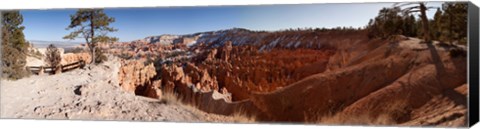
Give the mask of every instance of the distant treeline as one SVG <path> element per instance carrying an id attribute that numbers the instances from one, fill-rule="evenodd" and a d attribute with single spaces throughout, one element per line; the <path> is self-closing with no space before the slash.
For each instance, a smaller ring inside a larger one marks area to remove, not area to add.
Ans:
<path id="1" fill-rule="evenodd" d="M 451 43 L 466 44 L 467 40 L 467 10 L 468 4 L 459 2 L 448 2 L 439 7 L 430 7 L 431 11 L 436 8 L 436 12 L 433 19 L 428 19 L 428 26 L 431 39 L 443 42 Z M 416 17 L 414 13 L 407 13 L 400 7 L 394 7 L 390 8 L 384 8 L 379 11 L 378 16 L 370 20 L 366 28 L 368 30 L 370 38 L 388 38 L 393 35 L 404 35 L 410 37 L 415 37 L 424 38 L 424 29 L 422 29 L 424 25 L 421 19 Z"/>

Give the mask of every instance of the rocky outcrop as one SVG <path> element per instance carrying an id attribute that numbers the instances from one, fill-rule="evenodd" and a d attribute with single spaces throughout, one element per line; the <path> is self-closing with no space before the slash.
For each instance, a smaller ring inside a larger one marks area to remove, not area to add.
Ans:
<path id="1" fill-rule="evenodd" d="M 232 49 L 232 43 L 233 42 L 229 41 L 225 43 L 221 50 L 220 54 L 220 58 L 222 61 L 226 61 L 228 62 L 230 58 L 230 56 Z"/>
<path id="2" fill-rule="evenodd" d="M 159 86 L 160 82 L 158 82 L 152 83 L 152 78 L 156 76 L 155 66 L 154 68 L 153 64 L 144 65 L 143 62 L 134 60 L 122 60 L 120 69 L 119 74 L 119 84 L 122 88 L 128 92 L 134 93 L 139 95 L 143 95 L 156 98 L 156 97 L 160 97 L 157 95 L 161 95 Z"/>
<path id="3" fill-rule="evenodd" d="M 218 48 L 214 48 L 208 51 L 201 53 L 192 60 L 199 69 L 205 69 L 209 73 L 211 77 L 215 77 L 218 82 L 218 87 L 221 88 L 225 87 L 230 92 L 233 94 L 233 100 L 237 101 L 238 100 L 248 99 L 249 94 L 252 92 L 266 92 L 275 90 L 299 80 L 310 75 L 323 72 L 325 70 L 328 59 L 332 53 L 332 50 L 328 49 L 321 50 L 303 49 L 294 50 L 278 49 L 272 49 L 268 52 L 258 52 L 258 48 L 253 46 L 232 46 L 231 42 L 227 42 L 225 46 Z"/>
<path id="4" fill-rule="evenodd" d="M 140 40 L 136 40 L 139 41 L 146 42 L 152 44 L 156 44 L 156 43 L 164 45 L 169 45 L 173 43 L 175 39 L 179 38 L 179 36 L 175 35 L 171 35 L 165 34 L 167 35 L 155 36 L 150 36 Z"/>
<path id="5" fill-rule="evenodd" d="M 208 70 L 197 68 L 194 64 L 190 63 L 187 63 L 185 67 L 185 74 L 190 77 L 190 80 L 194 86 L 198 89 L 203 92 L 215 91 L 219 91 L 218 83 L 216 79 L 217 78 L 212 78 L 207 71 Z"/>
<path id="6" fill-rule="evenodd" d="M 162 85 L 164 92 L 174 93 L 177 86 L 187 86 L 187 77 L 184 76 L 184 73 L 182 68 L 177 66 L 178 65 L 173 65 L 167 66 L 169 65 L 164 64 L 161 69 L 161 73 Z"/>
<path id="7" fill-rule="evenodd" d="M 340 124 L 350 123 L 355 124 L 377 124 L 372 118 L 386 119 L 388 124 L 395 124 L 416 125 L 446 123 L 453 120 L 455 124 L 464 122 L 466 107 L 460 103 L 467 97 L 467 86 L 458 86 L 466 83 L 465 59 L 461 57 L 450 57 L 445 49 L 440 49 L 417 42 L 414 38 L 398 38 L 399 42 L 379 39 L 368 39 L 363 31 L 319 31 L 265 32 L 258 38 L 250 32 L 242 31 L 226 32 L 227 36 L 219 37 L 215 32 L 200 36 L 197 40 L 197 45 L 187 46 L 183 43 L 171 46 L 164 51 L 179 53 L 162 56 L 163 61 L 169 61 L 159 68 L 157 80 L 144 86 L 134 86 L 136 91 L 145 91 L 141 94 L 152 97 L 162 96 L 160 91 L 173 93 L 183 100 L 207 112 L 228 115 L 240 112 L 255 116 L 262 121 L 301 122 L 326 122 L 331 115 L 338 116 L 343 120 L 333 119 Z M 136 44 L 131 44 L 136 51 L 132 54 L 149 56 L 157 50 Z M 447 106 L 435 110 L 437 103 Z M 428 121 L 427 117 L 435 117 L 436 121 Z M 403 40 L 409 41 L 402 45 Z"/>
<path id="8" fill-rule="evenodd" d="M 61 64 L 65 65 L 66 64 L 73 63 L 77 62 L 81 60 L 85 61 L 86 63 L 90 63 L 91 59 L 91 57 L 89 53 L 83 52 L 85 53 L 69 53 L 63 54 Z"/>
<path id="9" fill-rule="evenodd" d="M 204 69 L 200 69 L 192 64 L 187 62 L 183 68 L 178 66 L 174 64 L 169 66 L 163 64 L 161 71 L 162 85 L 165 92 L 179 92 L 184 95 L 188 95 L 190 93 L 182 93 L 181 89 L 188 89 L 197 92 L 203 92 L 220 91 L 219 89 L 218 83 L 215 77 L 211 77 L 208 72 Z M 223 90 L 222 93 L 227 94 L 227 90 Z"/>
<path id="10" fill-rule="evenodd" d="M 217 115 L 203 112 L 189 106 L 184 105 L 180 103 L 166 103 L 161 100 L 138 96 L 126 92 L 118 86 L 118 75 L 120 68 L 120 60 L 106 56 L 110 59 L 98 65 L 91 65 L 84 69 L 78 69 L 68 72 L 51 76 L 37 76 L 25 78 L 18 80 L 11 80 L 1 79 L 0 118 L 32 119 L 61 120 L 103 120 L 126 121 L 137 121 L 142 122 L 149 121 L 153 122 L 166 121 L 193 122 L 238 122 L 237 118 L 221 115 Z M 154 80 L 153 84 L 157 83 Z M 19 97 L 22 92 L 23 94 Z"/>
<path id="11" fill-rule="evenodd" d="M 213 61 L 215 58 L 216 53 L 217 55 L 217 49 L 211 49 L 213 50 L 209 51 L 205 60 L 206 61 Z"/>
<path id="12" fill-rule="evenodd" d="M 153 81 L 151 85 L 147 85 L 145 88 L 144 94 L 142 95 L 152 98 L 162 98 L 163 92 L 162 94 L 161 85 L 161 80 L 156 80 L 154 81 Z"/>
<path id="13" fill-rule="evenodd" d="M 270 121 L 309 122 L 327 121 L 330 115 L 335 114 L 342 118 L 335 119 L 337 123 L 364 124 L 381 124 L 376 122 L 381 119 L 384 124 L 420 125 L 425 124 L 451 125 L 448 121 L 452 121 L 454 126 L 461 126 L 465 120 L 465 106 L 461 103 L 466 97 L 466 86 L 460 86 L 466 82 L 466 59 L 457 57 L 450 57 L 447 51 L 435 48 L 427 48 L 422 51 L 400 47 L 394 42 L 372 40 L 372 44 L 351 43 L 359 45 L 349 50 L 346 46 L 341 53 L 325 49 L 321 51 L 300 49 L 293 50 L 271 49 L 267 52 L 256 52 L 255 47 L 249 48 L 245 46 L 233 46 L 230 50 L 228 45 L 219 48 L 215 58 L 202 58 L 206 60 L 196 60 L 195 64 L 185 64 L 183 71 L 201 71 L 205 69 L 212 78 L 216 78 L 219 88 L 227 90 L 233 96 L 232 103 L 218 98 L 218 91 L 200 93 L 189 90 L 182 90 L 199 109 L 209 112 L 227 115 L 243 110 L 248 110 L 248 114 L 255 115 L 260 120 Z M 429 121 L 422 112 L 427 112 L 437 120 Z M 433 108 L 436 102 L 446 106 L 437 110 Z M 206 57 L 217 49 L 212 50 L 198 56 Z M 197 79 L 189 78 L 193 80 L 198 80 L 197 75 L 190 74 Z M 333 58 L 327 58 L 334 54 Z"/>

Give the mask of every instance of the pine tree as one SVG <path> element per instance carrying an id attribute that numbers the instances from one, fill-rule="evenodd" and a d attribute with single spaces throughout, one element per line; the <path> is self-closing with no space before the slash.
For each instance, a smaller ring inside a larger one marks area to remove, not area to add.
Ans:
<path id="1" fill-rule="evenodd" d="M 443 13 L 440 9 L 441 8 L 437 8 L 437 11 L 435 12 L 433 20 L 431 21 L 432 31 L 432 38 L 436 40 L 441 40 L 442 38 L 441 39 L 442 32 L 443 28 L 442 30 L 442 25 L 441 25 L 443 21 L 442 17 Z"/>
<path id="2" fill-rule="evenodd" d="M 408 16 L 404 16 L 403 28 L 402 29 L 403 35 L 411 37 L 416 37 L 417 35 L 417 27 L 415 23 L 416 23 L 415 17 L 412 15 L 406 15 Z"/>
<path id="3" fill-rule="evenodd" d="M 465 3 L 461 3 L 453 2 L 451 3 L 449 2 L 442 4 L 442 8 L 445 12 L 442 18 L 445 19 L 445 22 L 441 22 L 444 24 L 442 25 L 446 31 L 445 35 L 451 43 L 454 41 L 460 42 L 458 43 L 462 44 L 466 44 L 467 30 L 467 6 L 469 6 Z"/>
<path id="4" fill-rule="evenodd" d="M 369 36 L 370 38 L 374 37 L 378 37 L 383 38 L 383 39 L 388 38 L 393 35 L 399 34 L 403 34 L 404 32 L 404 22 L 402 18 L 399 14 L 400 10 L 400 8 L 384 8 L 379 11 L 379 12 L 378 16 L 373 19 L 370 20 L 367 29 L 368 27 Z"/>
<path id="5" fill-rule="evenodd" d="M 99 43 L 107 43 L 114 42 L 119 39 L 115 37 L 111 37 L 107 36 L 108 33 L 117 31 L 117 29 L 109 26 L 111 23 L 115 22 L 115 19 L 106 15 L 102 9 L 80 9 L 73 15 L 71 15 L 71 22 L 67 29 L 67 30 L 74 29 L 74 31 L 62 38 L 66 39 L 70 39 L 72 40 L 76 38 L 84 38 L 86 41 L 88 48 L 89 46 L 89 51 L 92 58 L 91 63 L 100 63 L 102 57 L 104 57 L 98 47 L 97 47 Z"/>
<path id="6" fill-rule="evenodd" d="M 2 11 L 1 14 L 2 18 L 1 22 L 2 28 L 1 26 L 2 32 L 2 65 L 1 63 L 2 69 L 2 77 L 13 79 L 19 79 L 23 77 L 29 75 L 25 68 L 26 62 L 26 58 L 29 44 L 25 40 L 24 36 L 23 31 L 25 27 L 21 25 L 23 21 L 22 15 L 17 11 Z"/>
<path id="7" fill-rule="evenodd" d="M 407 15 L 412 13 L 419 12 L 420 12 L 420 20 L 422 25 L 420 26 L 424 29 L 422 31 L 423 33 L 423 37 L 426 43 L 431 43 L 432 38 L 431 33 L 429 20 L 428 19 L 426 13 L 429 9 L 433 9 L 435 7 L 427 7 L 425 2 L 419 2 L 417 3 L 404 3 L 406 4 L 395 5 L 395 7 L 399 7 L 410 6 L 400 10 Z M 409 5 L 414 5 L 412 6 Z"/>

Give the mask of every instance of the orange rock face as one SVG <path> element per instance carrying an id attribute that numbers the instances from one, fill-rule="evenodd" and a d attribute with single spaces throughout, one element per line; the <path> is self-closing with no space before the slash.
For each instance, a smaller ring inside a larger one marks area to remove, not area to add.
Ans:
<path id="1" fill-rule="evenodd" d="M 161 98 L 163 94 L 161 88 L 161 80 L 156 80 L 152 82 L 152 84 L 147 86 L 144 92 L 144 95 L 148 97 L 155 98 Z"/>
<path id="2" fill-rule="evenodd" d="M 163 64 L 161 72 L 163 90 L 166 92 L 173 93 L 175 89 L 176 86 L 186 86 L 187 84 L 186 80 L 185 82 L 186 76 L 185 78 L 183 70 L 182 68 L 175 65 L 168 66 Z"/>
<path id="3" fill-rule="evenodd" d="M 61 64 L 65 65 L 66 64 L 77 62 L 81 60 L 85 61 L 86 63 L 90 63 L 91 60 L 91 56 L 89 54 L 85 52 L 86 53 L 68 53 L 63 55 L 62 59 Z"/>
<path id="4" fill-rule="evenodd" d="M 163 65 L 161 73 L 162 85 L 167 92 L 175 92 L 176 87 L 181 86 L 192 88 L 204 92 L 216 91 L 224 94 L 231 93 L 233 100 L 239 100 L 248 99 L 250 92 L 269 92 L 295 82 L 305 77 L 313 74 L 320 73 L 324 71 L 330 55 L 333 55 L 333 50 L 327 49 L 322 50 L 302 49 L 295 50 L 281 49 L 273 49 L 267 52 L 258 52 L 258 47 L 248 46 L 232 46 L 231 42 L 227 42 L 224 47 L 214 48 L 204 51 L 191 59 L 191 62 L 181 63 L 175 63 L 169 66 Z"/>
<path id="5" fill-rule="evenodd" d="M 157 98 L 166 92 L 174 93 L 204 111 L 226 115 L 231 115 L 239 111 L 244 111 L 248 114 L 256 116 L 260 121 L 299 122 L 321 122 L 343 124 L 375 124 L 379 121 L 384 124 L 423 125 L 433 125 L 462 126 L 466 119 L 466 98 L 468 90 L 466 84 L 466 58 L 449 56 L 448 52 L 434 46 L 427 46 L 421 50 L 399 45 L 395 42 L 379 39 L 370 39 L 366 36 L 364 31 L 288 31 L 284 32 L 275 32 L 251 44 L 241 44 L 224 41 L 231 38 L 222 38 L 222 42 L 200 43 L 187 49 L 184 44 L 171 45 L 161 49 L 176 54 L 164 55 L 160 54 L 154 55 L 161 58 L 163 64 L 156 69 L 152 66 L 135 63 L 124 63 L 126 68 L 122 68 L 122 87 L 141 95 Z M 147 49 L 137 44 L 131 44 L 134 56 L 143 58 L 151 56 L 149 52 L 157 53 L 160 47 Z M 137 72 L 145 69 L 156 70 L 159 75 Z M 417 40 L 410 40 L 408 44 L 415 43 L 421 46 Z M 186 60 L 176 57 L 188 57 Z M 432 122 L 430 118 L 436 118 Z"/>
<path id="6" fill-rule="evenodd" d="M 121 63 L 121 66 L 119 74 L 119 80 L 120 84 L 119 85 L 128 92 L 130 92 L 141 95 L 145 95 L 147 96 L 157 98 L 159 93 L 158 93 L 160 85 L 159 86 L 160 82 L 158 82 L 152 83 L 152 78 L 156 76 L 155 66 L 154 68 L 153 64 L 144 65 L 143 62 L 139 61 L 131 60 L 133 61 L 127 61 L 123 60 Z"/>
<path id="7" fill-rule="evenodd" d="M 202 92 L 219 91 L 218 83 L 216 78 L 210 76 L 205 69 L 200 69 L 188 62 L 183 68 L 173 64 L 169 66 L 163 64 L 161 71 L 161 75 L 162 85 L 165 92 L 180 92 L 176 89 L 180 88 L 187 89 L 187 88 L 191 89 L 195 91 Z M 228 93 L 225 90 L 224 93 Z"/>
<path id="8" fill-rule="evenodd" d="M 216 53 L 217 49 L 213 49 L 209 52 L 205 52 L 204 60 L 196 63 L 200 69 L 206 69 L 210 75 L 216 77 L 218 81 L 219 88 L 225 87 L 228 91 L 232 92 L 234 100 L 240 100 L 247 99 L 251 91 L 252 92 L 267 92 L 272 91 L 297 81 L 305 77 L 313 74 L 320 73 L 324 71 L 330 55 L 333 55 L 333 50 L 322 50 L 300 49 L 296 50 L 278 49 L 273 49 L 268 52 L 258 52 L 256 47 L 248 46 L 237 46 L 233 47 L 228 43 L 222 47 L 212 60 L 211 55 Z"/>
<path id="9" fill-rule="evenodd" d="M 229 41 L 228 42 L 227 41 L 223 47 L 222 46 L 220 57 L 221 60 L 229 62 L 227 61 L 229 61 L 232 49 L 232 43 L 233 42 Z"/>
<path id="10" fill-rule="evenodd" d="M 195 66 L 191 63 L 187 63 L 185 69 L 185 74 L 191 78 L 191 82 L 195 85 L 195 87 L 201 91 L 206 92 L 212 91 L 213 90 L 218 91 L 219 89 L 217 80 L 213 78 L 209 75 L 208 71 L 204 69 L 200 69 Z"/>

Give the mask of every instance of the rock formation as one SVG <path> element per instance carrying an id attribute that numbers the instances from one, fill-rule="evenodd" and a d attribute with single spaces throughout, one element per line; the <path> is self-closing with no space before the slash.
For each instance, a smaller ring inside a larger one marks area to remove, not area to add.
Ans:
<path id="1" fill-rule="evenodd" d="M 247 99 L 251 91 L 252 92 L 261 92 L 272 91 L 297 81 L 302 78 L 313 74 L 320 73 L 324 71 L 330 55 L 333 53 L 332 50 L 326 49 L 322 51 L 307 49 L 290 50 L 280 49 L 272 49 L 268 52 L 258 52 L 258 48 L 253 46 L 231 46 L 231 42 L 227 42 L 225 46 L 208 50 L 198 55 L 192 59 L 196 66 L 200 69 L 206 69 L 211 77 L 216 77 L 220 88 L 224 87 L 233 93 L 233 99 L 238 100 Z"/>
<path id="2" fill-rule="evenodd" d="M 185 74 L 191 78 L 191 82 L 195 85 L 196 88 L 203 92 L 215 91 L 219 91 L 218 83 L 216 79 L 213 79 L 205 69 L 200 69 L 195 66 L 191 63 L 187 63 L 185 67 Z"/>
<path id="3" fill-rule="evenodd" d="M 148 53 L 155 53 L 162 61 L 156 70 L 159 75 L 149 76 L 147 83 L 137 84 L 126 81 L 130 90 L 142 91 L 142 95 L 155 98 L 165 93 L 173 93 L 186 102 L 191 104 L 206 112 L 229 115 L 242 111 L 263 121 L 296 122 L 320 122 L 340 124 L 385 124 L 424 125 L 428 124 L 462 126 L 466 117 L 466 106 L 461 100 L 466 100 L 466 59 L 460 55 L 454 57 L 448 54 L 450 49 L 428 44 L 420 44 L 420 40 L 413 38 L 399 38 L 394 41 L 378 39 L 369 39 L 364 31 L 321 31 L 279 32 L 269 33 L 257 32 L 263 36 L 256 37 L 253 32 L 236 30 L 225 32 L 225 37 L 220 37 L 215 33 L 206 33 L 198 38 L 196 45 L 188 46 L 184 44 L 166 45 L 172 47 L 163 49 L 162 54 L 158 54 L 158 49 L 144 49 L 140 44 L 131 44 L 136 52 L 132 53 L 141 58 L 152 57 Z M 437 103 L 446 107 L 433 109 Z M 426 117 L 436 118 L 432 121 L 428 121 Z"/>
<path id="4" fill-rule="evenodd" d="M 229 94 L 226 89 L 219 90 L 218 82 L 215 77 L 211 77 L 205 69 L 200 69 L 188 62 L 183 68 L 178 66 L 174 64 L 169 66 L 163 65 L 161 69 L 161 76 L 163 91 L 173 93 L 178 93 L 185 98 L 192 96 L 192 92 L 204 92 L 221 91 L 222 94 Z M 225 99 L 231 100 L 229 96 Z"/>
<path id="5" fill-rule="evenodd" d="M 232 43 L 233 42 L 229 41 L 225 43 L 221 50 L 220 55 L 220 59 L 224 61 L 227 61 L 228 62 L 230 58 L 230 56 L 232 49 Z"/>
<path id="6" fill-rule="evenodd" d="M 144 94 L 143 95 L 147 97 L 154 98 L 162 98 L 163 92 L 162 94 L 161 85 L 161 80 L 157 80 L 153 81 L 151 85 L 147 85 L 145 88 Z"/>
<path id="7" fill-rule="evenodd" d="M 90 63 L 91 59 L 91 55 L 90 57 L 89 53 L 83 52 L 85 53 L 69 53 L 63 54 L 61 64 L 65 65 L 66 64 L 77 62 L 81 60 L 85 61 L 86 63 Z"/>
<path id="8" fill-rule="evenodd" d="M 161 95 L 161 93 L 157 93 L 160 91 L 159 86 L 160 82 L 158 82 L 152 83 L 152 78 L 156 76 L 155 66 L 154 68 L 153 64 L 144 65 L 143 62 L 134 60 L 122 60 L 120 69 L 119 74 L 119 85 L 125 90 L 129 92 L 134 93 L 139 95 L 143 95 L 155 98 L 160 97 L 157 95 Z"/>

